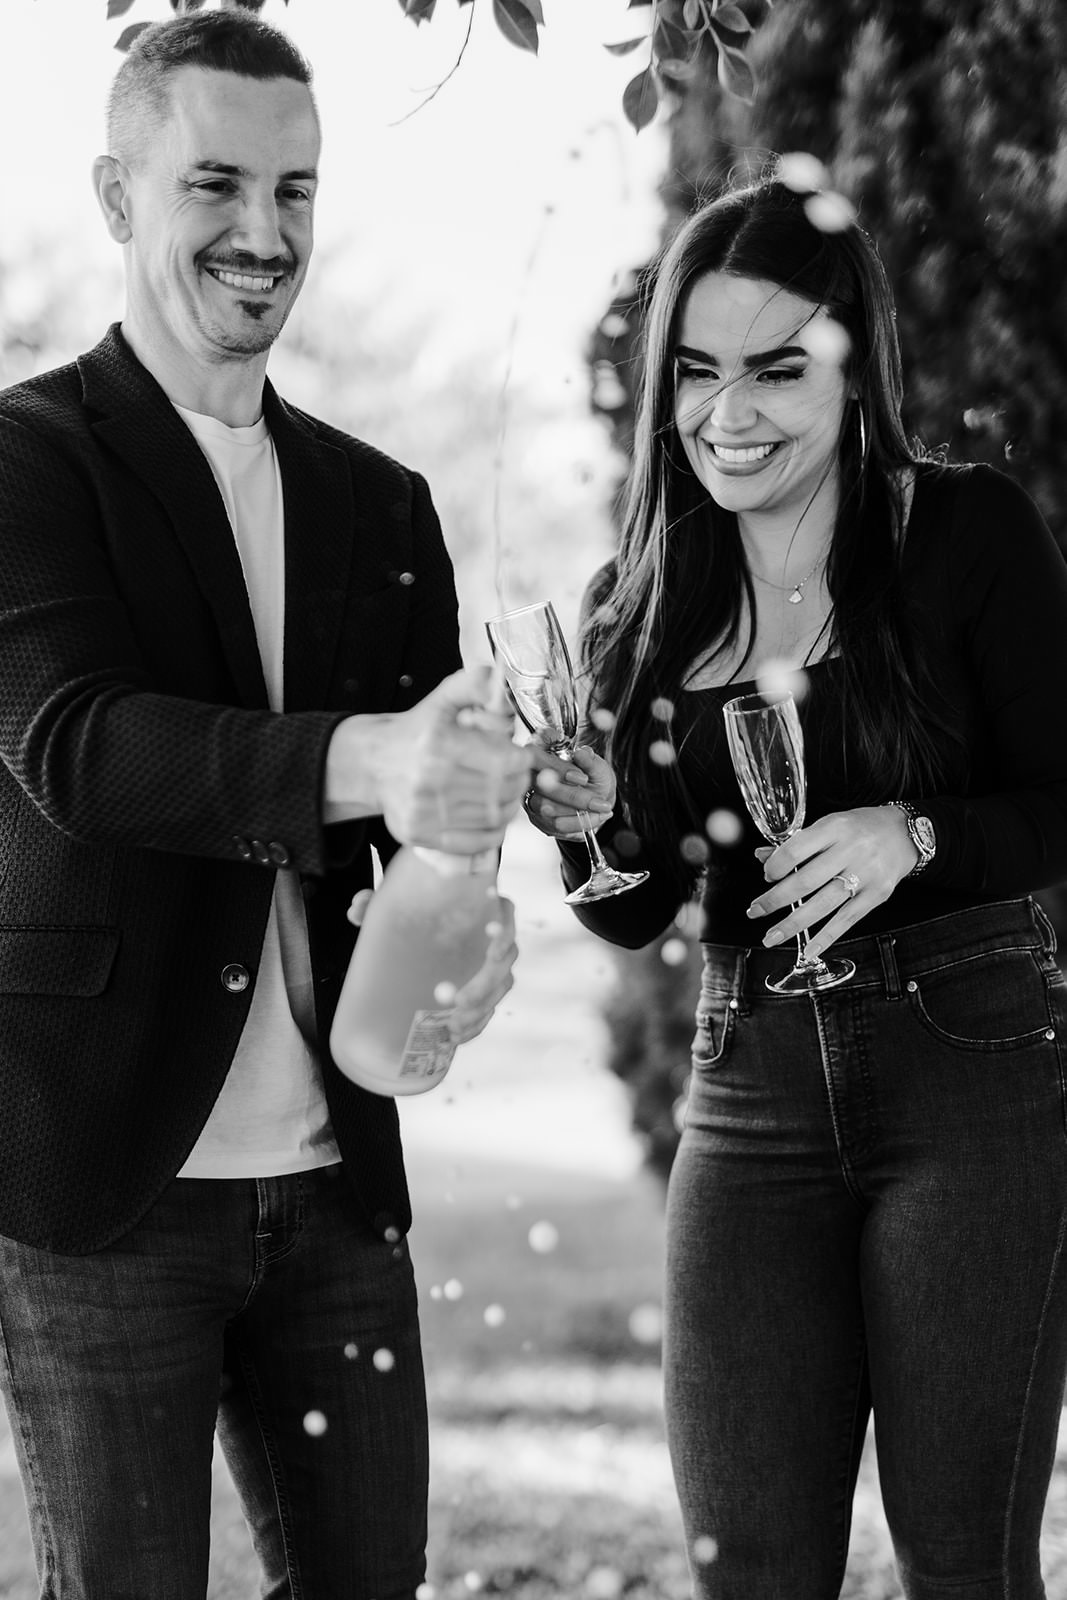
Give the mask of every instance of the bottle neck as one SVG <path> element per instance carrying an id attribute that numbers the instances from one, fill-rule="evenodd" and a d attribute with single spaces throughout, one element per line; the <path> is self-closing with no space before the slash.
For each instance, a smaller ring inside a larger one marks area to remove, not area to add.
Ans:
<path id="1" fill-rule="evenodd" d="M 492 849 L 469 855 L 460 855 L 413 845 L 413 852 L 416 857 L 430 865 L 443 876 L 457 876 L 495 874 L 498 864 L 498 851 Z"/>

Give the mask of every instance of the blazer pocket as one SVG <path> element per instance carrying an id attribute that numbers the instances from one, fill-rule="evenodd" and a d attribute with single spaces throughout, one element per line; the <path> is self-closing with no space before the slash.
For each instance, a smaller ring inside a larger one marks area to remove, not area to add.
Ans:
<path id="1" fill-rule="evenodd" d="M 120 942 L 120 929 L 102 927 L 0 927 L 0 994 L 39 994 L 87 997 L 100 995 L 107 986 Z"/>

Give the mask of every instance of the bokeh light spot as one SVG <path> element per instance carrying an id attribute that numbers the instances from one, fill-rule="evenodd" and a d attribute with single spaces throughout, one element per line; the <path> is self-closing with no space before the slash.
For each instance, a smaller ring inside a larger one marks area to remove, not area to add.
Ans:
<path id="1" fill-rule="evenodd" d="M 697 834 L 688 834 L 683 837 L 679 845 L 679 851 L 685 861 L 692 866 L 703 866 L 707 862 L 710 852 L 706 840 Z"/>
<path id="2" fill-rule="evenodd" d="M 718 1542 L 711 1536 L 703 1535 L 696 1538 L 693 1543 L 693 1558 L 699 1564 L 707 1565 L 715 1561 L 718 1556 Z"/>
<path id="3" fill-rule="evenodd" d="M 377 1371 L 384 1373 L 392 1371 L 396 1363 L 396 1357 L 390 1349 L 383 1347 L 376 1350 L 373 1355 L 373 1364 Z"/>
<path id="4" fill-rule="evenodd" d="M 528 1235 L 528 1242 L 531 1250 L 539 1254 L 550 1254 L 557 1248 L 559 1241 L 558 1229 L 549 1221 L 543 1220 L 534 1224 L 530 1229 Z"/>
<path id="5" fill-rule="evenodd" d="M 857 221 L 855 209 L 845 197 L 833 191 L 826 191 L 811 195 L 804 203 L 804 210 L 808 220 L 818 231 L 829 234 L 844 232 Z"/>
<path id="6" fill-rule="evenodd" d="M 666 966 L 676 967 L 685 964 L 688 956 L 688 947 L 684 939 L 678 938 L 669 938 L 663 944 L 660 950 L 660 958 Z"/>
<path id="7" fill-rule="evenodd" d="M 706 820 L 706 829 L 708 836 L 715 844 L 726 847 L 733 846 L 740 842 L 743 835 L 743 824 L 741 818 L 729 808 L 717 808 L 710 813 Z"/>
<path id="8" fill-rule="evenodd" d="M 658 1344 L 662 1338 L 663 1320 L 661 1307 L 657 1303 L 649 1302 L 636 1306 L 630 1314 L 628 1321 L 629 1330 L 633 1339 L 640 1344 L 651 1345 Z"/>
<path id="9" fill-rule="evenodd" d="M 344 1354 L 347 1360 L 354 1360 L 358 1358 L 359 1354 L 359 1348 L 356 1343 L 349 1341 L 344 1348 Z"/>
<path id="10" fill-rule="evenodd" d="M 807 152 L 789 152 L 780 156 L 775 175 L 784 186 L 797 193 L 807 193 L 827 188 L 831 180 L 826 168 L 818 158 Z"/>
<path id="11" fill-rule="evenodd" d="M 303 1418 L 304 1431 L 311 1437 L 321 1437 L 327 1430 L 328 1424 L 324 1413 L 318 1410 L 310 1410 Z"/>
<path id="12" fill-rule="evenodd" d="M 668 740 L 659 739 L 651 742 L 649 748 L 649 758 L 655 764 L 662 767 L 667 767 L 674 763 L 676 756 L 673 744 Z"/>
<path id="13" fill-rule="evenodd" d="M 792 661 L 782 658 L 768 660 L 757 675 L 756 680 L 757 687 L 760 692 L 769 695 L 780 695 L 791 694 L 798 703 L 803 699 L 807 692 L 808 680 L 806 672 Z"/>
<path id="14" fill-rule="evenodd" d="M 602 732 L 609 732 L 613 730 L 616 724 L 616 715 L 606 707 L 595 707 L 590 714 L 590 719 L 595 727 Z"/>
<path id="15" fill-rule="evenodd" d="M 666 697 L 661 696 L 654 699 L 651 704 L 651 715 L 655 720 L 670 724 L 675 714 L 675 707 L 673 701 Z"/>
<path id="16" fill-rule="evenodd" d="M 591 1569 L 586 1577 L 583 1592 L 585 1600 L 616 1600 L 624 1593 L 624 1578 L 616 1569 L 602 1564 Z"/>
<path id="17" fill-rule="evenodd" d="M 843 365 L 849 353 L 850 343 L 848 334 L 844 327 L 827 313 L 822 313 L 807 324 L 806 331 L 808 348 L 815 359 L 835 369 Z"/>
<path id="18" fill-rule="evenodd" d="M 448 981 L 443 981 L 435 985 L 433 992 L 435 1003 L 444 1006 L 448 1006 L 454 1003 L 457 992 L 456 984 Z"/>
<path id="19" fill-rule="evenodd" d="M 443 1289 L 444 1297 L 450 1301 L 457 1301 L 463 1296 L 464 1290 L 462 1283 L 458 1280 L 454 1278 L 448 1280 L 445 1284 Z"/>
<path id="20" fill-rule="evenodd" d="M 494 1303 L 486 1306 L 483 1316 L 486 1325 L 491 1328 L 496 1328 L 502 1326 L 506 1319 L 506 1312 L 501 1305 Z"/>

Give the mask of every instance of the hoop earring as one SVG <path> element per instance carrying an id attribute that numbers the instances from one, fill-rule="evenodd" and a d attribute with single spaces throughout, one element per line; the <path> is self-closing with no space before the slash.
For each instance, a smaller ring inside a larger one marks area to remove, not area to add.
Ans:
<path id="1" fill-rule="evenodd" d="M 867 433 L 862 402 L 857 399 L 857 411 L 859 435 L 861 470 L 866 461 L 867 451 Z"/>

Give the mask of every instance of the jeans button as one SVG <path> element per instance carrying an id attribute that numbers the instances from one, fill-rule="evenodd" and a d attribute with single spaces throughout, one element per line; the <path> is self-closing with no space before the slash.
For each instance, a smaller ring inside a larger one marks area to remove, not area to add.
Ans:
<path id="1" fill-rule="evenodd" d="M 250 980 L 250 975 L 247 968 L 240 964 L 234 963 L 225 966 L 220 975 L 220 979 L 223 986 L 229 993 L 240 993 L 248 987 Z"/>

